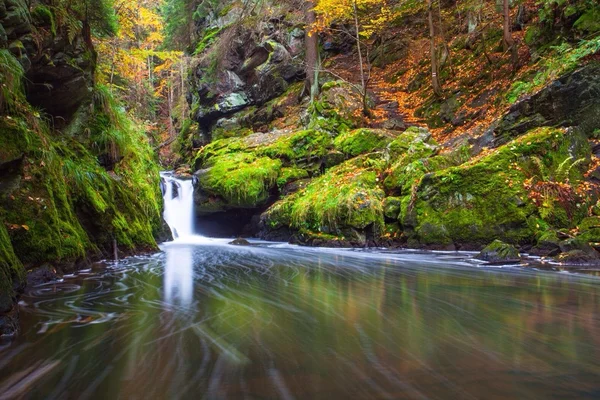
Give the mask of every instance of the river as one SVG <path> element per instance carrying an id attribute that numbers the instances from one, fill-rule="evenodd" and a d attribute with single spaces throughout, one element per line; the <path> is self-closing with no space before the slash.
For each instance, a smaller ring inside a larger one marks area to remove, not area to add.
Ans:
<path id="1" fill-rule="evenodd" d="M 600 280 L 590 276 L 508 267 L 484 267 L 465 254 L 313 249 L 259 242 L 247 247 L 228 246 L 227 241 L 192 237 L 163 245 L 163 252 L 149 256 L 131 258 L 66 277 L 63 281 L 33 288 L 21 301 L 22 336 L 0 350 L 0 398 L 88 399 L 93 398 L 128 399 L 192 398 L 221 399 L 337 399 L 360 398 L 391 399 L 591 399 L 600 397 Z"/>

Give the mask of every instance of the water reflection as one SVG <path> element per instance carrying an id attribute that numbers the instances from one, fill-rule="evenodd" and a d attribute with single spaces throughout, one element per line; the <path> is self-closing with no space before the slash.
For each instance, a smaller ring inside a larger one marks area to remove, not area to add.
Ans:
<path id="1" fill-rule="evenodd" d="M 164 290 L 165 300 L 168 304 L 177 305 L 184 307 L 188 307 L 193 301 L 193 255 L 192 248 L 187 245 L 168 244 L 164 246 L 164 251 L 166 255 L 166 262 L 164 276 Z"/>
<path id="2" fill-rule="evenodd" d="M 379 254 L 360 252 L 307 249 L 267 245 L 239 248 L 207 240 L 199 244 L 167 246 L 163 255 L 125 260 L 125 265 L 102 274 L 84 274 L 59 284 L 38 288 L 23 300 L 28 304 L 22 311 L 24 334 L 18 341 L 0 351 L 0 395 L 7 393 L 27 398 L 257 398 L 347 399 L 352 398 L 411 399 L 506 399 L 591 399 L 600 397 L 600 286 L 598 278 L 512 269 L 480 269 L 455 254 Z M 185 310 L 184 318 L 172 309 Z"/>

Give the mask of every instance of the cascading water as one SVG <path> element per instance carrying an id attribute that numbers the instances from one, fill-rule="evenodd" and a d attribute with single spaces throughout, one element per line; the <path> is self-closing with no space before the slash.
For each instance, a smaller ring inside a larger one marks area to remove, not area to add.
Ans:
<path id="1" fill-rule="evenodd" d="M 161 172 L 162 184 L 162 189 L 164 201 L 164 218 L 170 228 L 175 239 L 189 237 L 194 235 L 194 220 L 193 181 L 190 179 L 179 179 L 169 172 Z"/>

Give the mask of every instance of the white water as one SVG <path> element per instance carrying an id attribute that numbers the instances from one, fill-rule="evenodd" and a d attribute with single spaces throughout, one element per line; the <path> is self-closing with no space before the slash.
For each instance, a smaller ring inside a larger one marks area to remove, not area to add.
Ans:
<path id="1" fill-rule="evenodd" d="M 164 212 L 164 218 L 170 228 L 175 239 L 190 237 L 194 235 L 194 214 L 193 185 L 192 180 L 186 180 L 178 179 L 170 173 L 165 172 L 160 174 L 164 182 L 163 194 L 165 211 Z"/>

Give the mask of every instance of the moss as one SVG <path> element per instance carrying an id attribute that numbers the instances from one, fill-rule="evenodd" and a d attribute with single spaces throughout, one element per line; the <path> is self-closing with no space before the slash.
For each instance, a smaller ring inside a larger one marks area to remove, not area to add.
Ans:
<path id="1" fill-rule="evenodd" d="M 249 153 L 227 153 L 214 157 L 210 161 L 211 167 L 199 178 L 201 187 L 209 193 L 224 198 L 231 206 L 240 207 L 253 207 L 264 203 L 270 195 L 270 191 L 274 188 L 281 168 L 281 161 L 272 159 L 268 157 L 259 157 Z"/>
<path id="2" fill-rule="evenodd" d="M 249 148 L 241 138 L 232 138 L 226 139 L 217 140 L 204 147 L 198 152 L 194 161 L 195 169 L 197 170 L 208 166 L 209 160 L 223 155 L 246 151 Z"/>
<path id="3" fill-rule="evenodd" d="M 252 129 L 245 127 L 228 128 L 222 127 L 215 127 L 211 132 L 213 140 L 218 140 L 232 138 L 241 137 L 245 137 L 250 135 L 253 133 Z"/>
<path id="4" fill-rule="evenodd" d="M 336 149 L 349 156 L 354 157 L 362 154 L 384 149 L 387 144 L 391 142 L 395 136 L 389 132 L 384 130 L 368 129 L 363 128 L 343 133 L 336 138 L 334 143 Z"/>
<path id="5" fill-rule="evenodd" d="M 322 88 L 320 97 L 309 106 L 308 111 L 311 116 L 309 127 L 313 129 L 322 130 L 336 134 L 336 135 L 349 129 L 358 127 L 361 121 L 362 101 L 361 96 L 351 87 L 347 83 L 339 82 L 336 84 L 327 85 Z"/>
<path id="6" fill-rule="evenodd" d="M 470 157 L 467 151 L 460 148 L 452 152 L 427 158 L 418 158 L 418 157 L 431 155 L 434 148 L 427 146 L 421 146 L 417 143 L 415 147 L 408 152 L 389 168 L 388 174 L 384 182 L 384 186 L 388 192 L 399 193 L 404 195 L 409 194 L 413 185 L 417 184 L 426 174 L 443 170 L 451 167 L 460 165 L 467 161 Z"/>
<path id="7" fill-rule="evenodd" d="M 82 106 L 73 122 L 73 126 L 67 127 L 63 135 L 54 135 L 43 121 L 27 108 L 26 118 L 19 115 L 4 120 L 0 142 L 12 142 L 13 154 L 24 154 L 21 166 L 22 182 L 2 199 L 2 216 L 7 223 L 16 227 L 9 232 L 15 253 L 24 264 L 35 265 L 50 261 L 70 263 L 94 253 L 112 254 L 113 238 L 121 248 L 156 247 L 153 235 L 158 233 L 161 225 L 161 197 L 158 183 L 159 175 L 153 152 L 143 131 L 135 127 L 114 100 L 105 93 L 94 97 L 94 107 Z M 114 160 L 114 169 L 110 174 L 98 164 L 98 158 L 113 148 L 118 155 Z M 90 126 L 87 136 L 80 134 L 82 126 Z"/>
<path id="8" fill-rule="evenodd" d="M 56 28 L 55 19 L 53 14 L 51 10 L 46 6 L 42 4 L 39 4 L 32 10 L 31 15 L 33 20 L 36 25 L 41 26 L 45 26 L 50 27 L 50 30 L 53 35 L 56 35 Z"/>
<path id="9" fill-rule="evenodd" d="M 578 225 L 579 233 L 578 237 L 586 241 L 596 243 L 600 242 L 600 217 L 596 216 L 584 218 Z"/>
<path id="10" fill-rule="evenodd" d="M 12 308 L 15 295 L 15 289 L 23 285 L 25 280 L 25 272 L 21 263 L 18 259 L 15 254 L 6 229 L 4 221 L 0 218 L 0 313 L 8 311 Z"/>
<path id="11" fill-rule="evenodd" d="M 309 177 L 309 173 L 304 169 L 293 167 L 288 168 L 282 168 L 279 175 L 277 179 L 277 185 L 280 191 L 284 188 L 284 186 L 290 183 L 301 179 L 305 179 Z"/>
<path id="12" fill-rule="evenodd" d="M 438 146 L 431 134 L 426 128 L 410 127 L 389 144 L 389 152 L 392 159 L 400 157 L 408 153 L 419 153 L 419 158 L 426 156 L 425 153 L 433 154 L 438 151 Z"/>
<path id="13" fill-rule="evenodd" d="M 274 158 L 279 158 L 289 163 L 295 164 L 302 161 L 307 162 L 314 158 L 320 158 L 326 155 L 332 144 L 332 140 L 329 134 L 325 132 L 317 130 L 303 130 L 282 137 L 272 144 L 259 151 L 262 154 Z"/>
<path id="14" fill-rule="evenodd" d="M 205 30 L 202 39 L 198 43 L 194 51 L 194 55 L 199 55 L 203 53 L 215 40 L 222 31 L 224 29 L 220 27 L 213 27 Z"/>
<path id="15" fill-rule="evenodd" d="M 401 219 L 400 213 L 401 211 L 402 199 L 398 197 L 387 197 L 384 202 L 383 206 L 384 210 L 384 214 L 386 218 L 393 221 Z"/>
<path id="16" fill-rule="evenodd" d="M 501 262 L 512 261 L 520 259 L 520 255 L 518 250 L 513 246 L 505 243 L 499 240 L 495 240 L 490 244 L 483 249 L 476 258 L 486 261 L 493 262 Z"/>
<path id="17" fill-rule="evenodd" d="M 490 240 L 499 239 L 514 244 L 527 243 L 537 236 L 535 228 L 529 223 L 531 216 L 538 215 L 539 210 L 530 198 L 530 193 L 525 184 L 528 179 L 534 175 L 530 161 L 531 157 L 538 156 L 543 158 L 549 166 L 556 168 L 575 151 L 578 157 L 590 149 L 577 146 L 582 141 L 577 132 L 544 128 L 535 130 L 480 159 L 473 160 L 459 167 L 454 167 L 423 177 L 415 192 L 411 193 L 411 200 L 404 218 L 404 223 L 415 228 L 415 235 L 422 244 L 438 244 L 439 240 L 465 244 L 486 245 Z"/>
<path id="18" fill-rule="evenodd" d="M 22 85 L 24 74 L 23 68 L 17 59 L 11 54 L 9 50 L 4 49 L 0 49 L 0 113 L 5 112 L 3 113 L 14 111 L 16 107 L 19 103 L 24 101 L 24 97 Z"/>
<path id="19" fill-rule="evenodd" d="M 366 157 L 359 157 L 331 169 L 324 175 L 315 179 L 304 189 L 280 201 L 270 208 L 265 215 L 266 225 L 274 229 L 284 226 L 299 230 L 307 230 L 313 232 L 322 232 L 327 234 L 342 235 L 349 229 L 362 229 L 372 226 L 381 233 L 384 224 L 383 207 L 384 194 L 378 183 L 378 176 L 384 165 L 383 160 Z"/>

